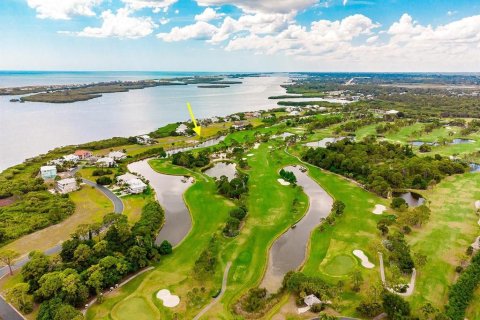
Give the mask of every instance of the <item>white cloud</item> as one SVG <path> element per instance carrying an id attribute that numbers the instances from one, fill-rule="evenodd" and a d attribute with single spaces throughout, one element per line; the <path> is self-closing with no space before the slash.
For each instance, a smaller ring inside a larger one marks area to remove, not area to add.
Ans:
<path id="1" fill-rule="evenodd" d="M 120 8 L 115 15 L 111 10 L 104 11 L 101 16 L 103 22 L 101 27 L 86 27 L 83 31 L 76 33 L 78 36 L 87 37 L 95 37 L 99 38 L 110 37 L 127 38 L 132 39 L 144 37 L 152 33 L 157 26 L 150 17 L 130 17 L 131 11 L 126 8 Z"/>
<path id="2" fill-rule="evenodd" d="M 195 15 L 195 20 L 198 21 L 202 21 L 207 22 L 212 20 L 217 19 L 225 15 L 223 14 L 218 14 L 213 8 L 207 7 L 201 14 L 197 15 Z"/>
<path id="3" fill-rule="evenodd" d="M 167 33 L 158 33 L 157 37 L 167 42 L 173 42 L 193 39 L 194 40 L 207 40 L 211 38 L 218 30 L 215 26 L 203 21 L 199 21 L 192 25 L 188 25 L 184 27 L 175 27 Z"/>
<path id="4" fill-rule="evenodd" d="M 122 0 L 122 2 L 126 4 L 128 8 L 130 8 L 134 10 L 140 10 L 145 8 L 149 8 L 153 10 L 155 14 L 156 13 L 160 12 L 160 10 L 168 10 L 168 6 L 169 7 L 177 2 L 179 0 Z"/>
<path id="5" fill-rule="evenodd" d="M 42 19 L 46 19 L 67 20 L 76 15 L 87 16 L 95 16 L 95 13 L 92 8 L 100 4 L 103 0 L 28 0 L 27 2 L 28 6 L 36 10 L 38 18 Z"/>
<path id="6" fill-rule="evenodd" d="M 447 15 L 450 16 L 456 15 L 458 12 L 459 11 L 451 11 L 451 10 L 447 12 Z"/>
<path id="7" fill-rule="evenodd" d="M 165 18 L 161 18 L 159 21 L 161 25 L 165 25 L 169 23 L 170 21 L 170 19 Z"/>
<path id="8" fill-rule="evenodd" d="M 196 0 L 200 6 L 219 6 L 229 4 L 236 6 L 246 12 L 251 13 L 257 12 L 272 13 L 288 13 L 294 11 L 299 11 L 307 8 L 316 4 L 319 0 Z"/>

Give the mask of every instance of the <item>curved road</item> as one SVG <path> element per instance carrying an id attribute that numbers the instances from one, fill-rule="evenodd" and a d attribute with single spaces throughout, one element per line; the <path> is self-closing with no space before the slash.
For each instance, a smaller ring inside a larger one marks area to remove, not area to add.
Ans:
<path id="1" fill-rule="evenodd" d="M 107 197 L 111 200 L 114 206 L 114 212 L 118 214 L 123 213 L 124 207 L 123 202 L 112 192 L 108 188 L 86 179 L 81 180 L 87 185 L 94 187 L 101 192 Z M 0 319 L 11 320 L 20 320 L 24 319 L 21 315 L 4 300 L 2 296 L 0 296 Z M 12 265 L 12 270 L 16 270 L 20 268 L 24 265 L 29 261 L 29 257 L 26 256 L 14 262 L 16 263 Z M 61 244 L 55 246 L 44 251 L 45 255 L 51 255 L 60 252 L 62 248 Z M 3 266 L 5 267 L 0 268 L 0 278 L 8 274 L 9 271 L 7 266 Z"/>

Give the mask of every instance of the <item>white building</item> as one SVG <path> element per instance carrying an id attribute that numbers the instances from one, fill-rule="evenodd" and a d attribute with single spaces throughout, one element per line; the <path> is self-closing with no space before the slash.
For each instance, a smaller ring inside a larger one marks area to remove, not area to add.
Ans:
<path id="1" fill-rule="evenodd" d="M 57 181 L 56 186 L 56 191 L 62 194 L 68 194 L 66 193 L 72 192 L 78 190 L 78 187 L 76 179 L 72 178 L 66 178 L 68 179 L 64 179 Z"/>
<path id="2" fill-rule="evenodd" d="M 390 110 L 386 112 L 385 113 L 385 114 L 390 115 L 395 115 L 399 113 L 399 111 L 395 110 L 391 109 L 393 110 Z"/>
<path id="3" fill-rule="evenodd" d="M 53 179 L 55 178 L 57 174 L 57 170 L 56 166 L 42 166 L 40 169 L 40 173 L 42 178 L 45 180 Z"/>
<path id="4" fill-rule="evenodd" d="M 188 127 L 184 124 L 183 123 L 179 125 L 175 131 L 177 134 L 181 135 L 185 134 L 188 129 Z"/>
<path id="5" fill-rule="evenodd" d="M 98 159 L 96 162 L 97 165 L 103 167 L 111 167 L 115 165 L 115 160 L 113 158 L 109 157 L 105 157 Z"/>
<path id="6" fill-rule="evenodd" d="M 142 193 L 147 187 L 147 186 L 144 182 L 137 178 L 136 179 L 132 179 L 130 180 L 126 183 L 128 187 L 127 190 L 129 193 L 136 194 Z"/>
<path id="7" fill-rule="evenodd" d="M 141 135 L 136 137 L 137 142 L 141 144 L 151 144 L 155 142 L 154 138 L 153 140 L 149 135 Z"/>
<path id="8" fill-rule="evenodd" d="M 108 157 L 114 159 L 115 161 L 124 159 L 128 156 L 126 154 L 120 151 L 113 151 L 108 154 Z"/>
<path id="9" fill-rule="evenodd" d="M 289 116 L 296 116 L 300 115 L 300 112 L 295 110 L 296 111 L 291 111 L 289 114 Z"/>
<path id="10" fill-rule="evenodd" d="M 310 295 L 309 295 L 304 298 L 304 302 L 307 306 L 311 307 L 313 305 L 322 303 L 321 302 L 321 300 L 314 295 L 312 294 Z"/>
<path id="11" fill-rule="evenodd" d="M 80 159 L 80 157 L 74 154 L 70 154 L 70 155 L 63 156 L 63 159 L 68 162 L 70 162 L 77 163 Z"/>
<path id="12" fill-rule="evenodd" d="M 118 184 L 127 184 L 130 180 L 137 179 L 139 178 L 135 175 L 130 173 L 126 173 L 122 175 L 121 175 L 116 178 Z"/>

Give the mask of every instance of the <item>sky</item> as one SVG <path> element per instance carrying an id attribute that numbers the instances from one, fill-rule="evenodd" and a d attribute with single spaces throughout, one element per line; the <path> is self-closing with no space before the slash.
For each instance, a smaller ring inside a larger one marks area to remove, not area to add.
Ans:
<path id="1" fill-rule="evenodd" d="M 480 0 L 161 0 L 0 0 L 0 70 L 73 70 L 194 71 L 265 72 L 269 71 L 354 72 L 480 72 Z"/>

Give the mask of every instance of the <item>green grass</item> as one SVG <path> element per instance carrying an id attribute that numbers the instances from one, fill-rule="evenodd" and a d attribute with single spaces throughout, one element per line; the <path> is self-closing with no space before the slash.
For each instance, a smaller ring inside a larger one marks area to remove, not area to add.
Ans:
<path id="1" fill-rule="evenodd" d="M 394 142 L 406 143 L 411 140 L 414 139 L 418 139 L 418 137 L 414 137 L 413 134 L 415 132 L 419 132 L 423 130 L 424 124 L 420 123 L 416 123 L 413 125 L 401 128 L 400 129 L 399 131 L 392 133 L 386 133 L 385 138 Z"/>
<path id="2" fill-rule="evenodd" d="M 419 251 L 428 256 L 428 263 L 419 270 L 416 287 L 414 294 L 410 299 L 414 310 L 418 310 L 427 300 L 439 308 L 446 305 L 449 285 L 455 281 L 455 269 L 467 248 L 478 235 L 478 217 L 475 213 L 474 202 L 480 199 L 480 174 L 468 174 L 453 176 L 445 179 L 433 189 L 422 193 L 429 201 L 432 212 L 430 220 L 422 229 L 414 229 L 412 235 L 408 238 L 414 252 Z"/>
<path id="3" fill-rule="evenodd" d="M 154 193 L 149 187 L 145 193 L 132 195 L 128 195 L 121 198 L 124 205 L 124 210 L 123 214 L 127 216 L 129 223 L 133 224 L 140 219 L 142 209 L 145 204 L 150 201 L 154 200 Z"/>
<path id="4" fill-rule="evenodd" d="M 379 124 L 373 124 L 365 126 L 364 126 L 360 128 L 355 132 L 357 142 L 362 140 L 366 137 L 372 135 L 374 135 L 374 137 L 377 133 L 375 129 L 378 125 Z"/>
<path id="5" fill-rule="evenodd" d="M 355 268 L 357 264 L 356 260 L 350 255 L 343 254 L 339 254 L 326 262 L 322 269 L 325 274 L 332 276 L 342 276 L 350 274 Z"/>

